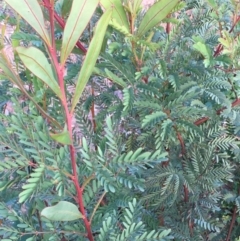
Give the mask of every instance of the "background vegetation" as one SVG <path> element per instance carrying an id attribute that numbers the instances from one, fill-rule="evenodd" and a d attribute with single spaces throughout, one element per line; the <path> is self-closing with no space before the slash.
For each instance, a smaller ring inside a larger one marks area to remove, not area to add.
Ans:
<path id="1" fill-rule="evenodd" d="M 240 4 L 237 0 L 158 0 L 150 8 L 142 7 L 142 0 L 93 0 L 89 1 L 67 0 L 6 0 L 1 2 L 0 15 L 1 21 L 0 50 L 0 103 L 1 113 L 0 136 L 0 237 L 2 241 L 17 240 L 106 241 L 170 240 L 179 241 L 216 240 L 221 241 L 240 240 L 239 222 L 240 200 L 239 163 L 240 93 L 240 63 L 239 18 Z"/>

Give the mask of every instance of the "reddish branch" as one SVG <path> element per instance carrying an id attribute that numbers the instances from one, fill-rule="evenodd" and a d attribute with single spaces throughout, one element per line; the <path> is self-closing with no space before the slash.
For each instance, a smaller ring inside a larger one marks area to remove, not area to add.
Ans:
<path id="1" fill-rule="evenodd" d="M 237 206 L 235 205 L 232 215 L 232 219 L 230 225 L 228 233 L 226 240 L 227 241 L 232 241 L 230 240 L 233 228 L 236 220 L 237 210 Z M 240 195 L 240 188 L 239 186 L 238 195 Z"/>
<path id="2" fill-rule="evenodd" d="M 194 124 L 198 126 L 204 123 L 209 120 L 209 117 L 204 117 L 194 122 Z M 233 102 L 232 103 L 232 107 L 234 107 L 240 104 L 240 100 L 239 98 L 237 99 Z M 217 115 L 220 115 L 223 110 L 227 108 L 222 108 L 216 111 Z"/>
<path id="3" fill-rule="evenodd" d="M 180 132 L 178 131 L 176 125 L 174 128 L 176 132 L 177 136 L 178 139 L 181 146 L 181 153 L 183 157 L 186 153 L 185 144 L 184 145 L 184 140 Z M 185 186 L 187 185 L 182 186 L 184 187 L 184 201 L 186 204 L 189 200 L 189 191 L 187 187 Z"/>
<path id="4" fill-rule="evenodd" d="M 169 34 L 170 33 L 170 29 L 171 29 L 170 23 L 167 23 L 166 26 L 166 33 Z"/>
<path id="5" fill-rule="evenodd" d="M 233 211 L 232 218 L 228 233 L 226 240 L 227 241 L 232 241 L 230 240 L 234 224 L 235 224 L 237 211 L 237 207 L 235 206 Z"/>
<path id="6" fill-rule="evenodd" d="M 171 28 L 170 22 L 167 22 L 166 25 L 166 33 L 169 34 L 170 34 Z M 170 18 L 171 17 L 171 13 L 170 15 L 169 13 L 167 17 Z"/>
<path id="7" fill-rule="evenodd" d="M 222 43 L 221 45 L 220 43 L 215 51 L 213 56 L 216 57 L 220 54 L 223 49 Z M 229 29 L 229 33 L 233 32 L 234 29 L 237 24 L 240 20 L 240 16 L 238 16 L 236 20 L 233 24 L 230 30 Z"/>
<path id="8" fill-rule="evenodd" d="M 238 16 L 236 20 L 233 24 L 230 30 L 229 31 L 230 34 L 234 29 L 237 24 L 240 20 L 240 16 Z"/>
<path id="9" fill-rule="evenodd" d="M 181 146 L 182 152 L 181 150 L 183 156 L 184 154 L 185 156 L 186 151 L 184 142 L 183 138 L 180 133 L 181 132 L 179 132 L 176 130 L 178 140 L 179 140 Z"/>
<path id="10" fill-rule="evenodd" d="M 143 76 L 145 77 L 142 77 L 143 82 L 146 84 L 148 83 L 148 76 Z"/>
<path id="11" fill-rule="evenodd" d="M 193 235 L 194 221 L 193 223 L 189 217 L 189 223 L 188 224 L 191 237 L 192 235 L 193 237 Z"/>
<path id="12" fill-rule="evenodd" d="M 68 108 L 68 104 L 66 95 L 65 91 L 64 78 L 64 66 L 63 66 L 58 62 L 58 58 L 55 44 L 55 40 L 53 35 L 54 31 L 54 16 L 55 16 L 53 3 L 50 2 L 50 0 L 43 0 L 44 6 L 48 9 L 49 13 L 50 20 L 50 25 L 52 36 L 52 42 L 50 46 L 48 46 L 48 48 L 52 61 L 53 64 L 55 68 L 58 79 L 59 86 L 61 91 L 61 100 L 63 108 L 64 108 L 67 127 L 71 140 L 73 139 L 72 124 L 72 117 L 73 117 Z M 80 185 L 78 178 L 77 169 L 76 156 L 75 149 L 73 144 L 72 143 L 69 147 L 71 160 L 72 172 L 72 180 L 76 189 L 78 205 L 79 205 L 79 209 L 83 217 L 83 221 L 87 232 L 87 236 L 90 241 L 94 241 L 94 238 L 92 233 L 91 226 L 86 213 L 83 200 L 83 189 Z"/>
<path id="13" fill-rule="evenodd" d="M 235 204 L 234 210 L 233 208 L 232 218 L 229 229 L 228 234 L 226 240 L 226 241 L 230 241 L 231 240 L 231 236 L 234 225 L 236 221 L 237 210 L 237 206 Z M 209 120 L 209 117 L 204 117 L 193 123 L 196 125 L 200 125 L 204 123 Z M 219 44 L 214 54 L 214 57 L 216 57 L 220 54 L 223 49 L 223 46 L 220 44 Z M 233 24 L 230 30 L 229 31 L 230 34 L 234 29 L 237 24 L 240 20 L 240 16 L 238 16 L 236 20 Z M 232 107 L 234 107 L 240 104 L 240 99 L 238 98 L 233 102 L 232 103 Z M 216 111 L 217 115 L 220 115 L 225 108 L 222 108 Z M 239 194 L 240 192 L 240 187 L 239 189 Z"/>
<path id="14" fill-rule="evenodd" d="M 62 66 L 58 63 L 53 32 L 54 28 L 54 22 L 53 17 L 57 21 L 61 28 L 64 29 L 66 24 L 64 20 L 55 12 L 51 6 L 50 0 L 43 0 L 44 5 L 49 11 L 50 17 L 50 21 L 52 37 L 52 44 L 51 48 L 49 48 L 51 56 L 53 60 L 58 76 L 60 88 L 63 96 L 62 99 L 62 103 L 65 111 L 68 130 L 71 137 L 72 137 L 72 117 L 68 109 L 64 86 L 63 74 L 63 70 Z M 90 223 L 86 216 L 83 200 L 83 190 L 79 184 L 77 172 L 76 167 L 76 159 L 74 146 L 70 144 L 70 152 L 73 171 L 72 179 L 74 183 L 77 192 L 79 208 L 83 216 L 83 220 L 88 233 L 88 237 L 90 241 L 94 241 L 94 238 L 91 229 Z M 226 241 L 229 241 L 236 218 L 237 209 L 235 206 L 233 213 L 232 220 Z M 186 152 L 184 142 L 184 141 L 180 133 L 176 129 L 177 133 L 177 137 L 180 143 L 183 156 Z M 189 197 L 189 192 L 186 186 L 184 184 L 184 194 L 185 192 L 184 201 L 188 203 Z M 223 45 L 219 44 L 214 54 L 214 57 L 218 56 L 223 49 Z M 206 122 L 210 117 L 204 117 L 194 123 L 196 125 L 200 125 Z M 85 55 L 87 51 L 79 40 L 76 45 Z M 93 103 L 91 110 L 93 121 L 94 131 L 96 128 L 94 108 L 94 104 Z M 236 25 L 240 20 L 240 15 L 234 23 L 229 32 L 230 33 L 233 31 Z M 237 105 L 240 104 L 240 99 L 236 99 L 232 104 L 232 108 Z M 171 24 L 167 23 L 166 28 L 166 32 L 169 33 L 170 31 L 170 25 Z M 219 110 L 217 112 L 218 116 L 225 108 L 223 108 Z M 94 95 L 94 91 L 92 87 L 92 95 Z M 165 221 L 161 220 L 163 223 Z"/>
<path id="15" fill-rule="evenodd" d="M 58 23 L 60 27 L 64 30 L 66 24 L 64 20 L 65 19 L 62 19 L 54 10 L 54 17 L 55 19 Z M 80 41 L 79 40 L 76 44 L 77 47 L 85 54 L 87 53 L 87 49 L 84 47 Z M 48 8 L 47 7 L 50 3 L 50 1 L 48 0 L 42 0 L 43 2 L 44 7 Z"/>
<path id="16" fill-rule="evenodd" d="M 163 227 L 165 225 L 163 211 L 164 213 L 164 208 L 161 208 L 161 213 L 162 213 L 159 217 L 159 225 Z"/>
<path id="17" fill-rule="evenodd" d="M 209 118 L 210 117 L 204 117 L 200 119 L 193 123 L 196 125 L 197 125 L 197 126 L 202 124 L 206 122 Z M 222 43 L 221 45 L 220 43 L 214 53 L 214 57 L 216 57 L 220 54 L 223 49 Z M 237 24 L 240 20 L 240 16 L 238 16 L 236 20 L 234 22 L 230 30 L 229 29 L 229 33 L 233 32 L 234 29 Z M 240 99 L 238 98 L 233 102 L 232 103 L 232 107 L 236 106 L 240 104 Z M 226 108 L 221 108 L 221 109 L 217 111 L 218 116 L 221 112 Z"/>
<path id="18" fill-rule="evenodd" d="M 60 27 L 64 30 L 66 24 L 63 18 L 61 18 L 54 10 L 54 17 L 55 19 L 58 23 Z M 93 124 L 94 132 L 96 131 L 96 124 L 95 117 L 94 102 L 93 103 L 91 107 L 92 120 Z M 77 47 L 85 54 L 87 53 L 87 49 L 84 47 L 80 41 L 79 40 L 76 44 Z M 45 5 L 46 7 L 48 2 L 49 4 L 49 0 L 43 0 L 43 1 Z M 92 87 L 92 94 L 94 97 L 94 90 Z"/>
<path id="19" fill-rule="evenodd" d="M 63 30 L 65 26 L 65 22 L 55 11 L 54 14 L 55 19 L 58 23 Z M 76 44 L 77 47 L 85 54 L 87 53 L 87 49 L 84 47 L 80 41 L 79 40 Z"/>
<path id="20" fill-rule="evenodd" d="M 189 200 L 189 191 L 187 187 L 186 186 L 185 184 L 184 186 L 184 201 L 186 204 Z"/>
<path id="21" fill-rule="evenodd" d="M 182 151 L 182 155 L 185 155 L 186 151 L 184 141 L 181 135 L 175 127 L 177 137 L 181 146 Z M 226 241 L 230 241 L 231 232 L 236 219 L 236 214 L 237 208 L 235 207 L 233 214 L 232 221 L 229 230 L 228 236 L 226 240 Z M 189 191 L 186 186 L 185 184 L 184 187 L 184 201 L 185 203 L 189 201 Z M 197 126 L 202 124 L 209 120 L 209 117 L 204 117 L 194 122 L 195 126 L 196 124 Z M 219 44 L 214 54 L 214 57 L 218 56 L 221 52 L 223 50 L 223 46 L 220 44 Z M 230 34 L 234 29 L 236 25 L 240 20 L 240 15 L 233 24 L 233 25 L 229 31 Z M 232 107 L 233 107 L 240 104 L 240 99 L 238 98 L 233 102 L 232 103 Z M 193 234 L 193 224 L 192 224 L 189 219 L 189 229 L 191 234 Z M 170 34 L 170 25 L 171 24 L 167 23 L 166 28 L 166 33 Z M 217 115 L 220 115 L 221 113 L 225 108 L 222 108 L 216 111 Z M 161 223 L 162 221 L 163 223 L 161 215 L 159 218 Z"/>

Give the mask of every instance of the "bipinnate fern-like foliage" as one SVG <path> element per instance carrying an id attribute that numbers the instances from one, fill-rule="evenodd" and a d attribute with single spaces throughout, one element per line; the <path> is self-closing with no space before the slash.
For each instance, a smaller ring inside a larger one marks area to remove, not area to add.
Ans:
<path id="1" fill-rule="evenodd" d="M 137 32 L 146 10 L 138 10 L 136 16 L 130 13 L 141 1 L 134 1 L 118 1 L 119 13 L 124 13 L 128 23 L 135 16 L 135 28 L 128 28 L 114 20 L 117 16 L 112 8 L 113 16 L 106 33 L 101 53 L 88 83 L 75 109 L 73 125 L 73 147 L 76 152 L 76 172 L 81 188 L 76 190 L 73 182 L 77 179 L 72 173 L 72 160 L 70 144 L 54 141 L 52 136 L 57 134 L 58 127 L 51 124 L 47 118 L 41 116 L 35 104 L 41 107 L 63 127 L 65 123 L 64 112 L 60 101 L 49 87 L 26 69 L 16 55 L 14 69 L 28 89 L 31 100 L 25 100 L 18 89 L 10 88 L 5 75 L 1 75 L 0 90 L 3 94 L 0 98 L 0 108 L 4 107 L 9 95 L 16 97 L 12 99 L 14 111 L 8 116 L 1 114 L 0 134 L 0 239 L 5 240 L 50 240 L 89 241 L 84 220 L 80 218 L 72 221 L 50 220 L 41 215 L 42 210 L 62 201 L 79 203 L 77 196 L 80 191 L 83 197 L 82 204 L 95 241 L 126 241 L 185 240 L 189 241 L 204 240 L 232 240 L 239 238 L 240 232 L 236 227 L 239 223 L 237 216 L 240 210 L 239 191 L 239 123 L 240 118 L 239 103 L 239 39 L 238 35 L 239 25 L 236 10 L 240 8 L 238 1 L 206 0 L 188 0 L 179 2 L 163 20 L 165 25 L 156 25 L 146 33 Z M 67 59 L 65 66 L 66 70 L 65 81 L 67 103 L 69 107 L 79 73 L 79 66 L 85 64 L 79 49 L 74 48 L 72 57 Z M 23 46 L 34 46 L 44 51 L 44 43 L 35 33 L 29 30 L 25 22 L 17 22 L 18 27 L 12 36 L 12 41 L 16 41 Z M 81 40 L 87 46 L 92 36 L 92 28 L 101 14 L 107 1 L 101 1 L 102 7 L 97 9 L 88 27 L 83 33 Z M 72 1 L 56 1 L 56 12 L 63 20 L 67 19 Z M 55 33 L 57 50 L 61 51 L 62 32 L 58 27 Z M 8 24 L 16 24 L 17 19 L 10 15 Z M 48 57 L 48 50 L 43 53 Z"/>
<path id="2" fill-rule="evenodd" d="M 5 116 L 2 116 L 4 123 L 1 127 L 2 132 L 6 135 L 2 135 L 0 140 L 3 159 L 0 166 L 2 174 L 1 190 L 8 194 L 2 200 L 0 214 L 3 221 L 2 230 L 2 237 L 6 238 L 8 234 L 12 239 L 31 236 L 28 240 L 37 240 L 42 236 L 46 241 L 49 233 L 56 237 L 62 233 L 67 237 L 79 240 L 85 240 L 77 236 L 83 228 L 81 221 L 75 223 L 69 230 L 67 226 L 56 234 L 55 229 L 60 223 L 56 227 L 44 219 L 38 224 L 39 213 L 41 209 L 46 203 L 51 204 L 63 198 L 69 200 L 70 196 L 74 195 L 74 189 L 67 179 L 65 174 L 69 171 L 69 165 L 65 162 L 69 155 L 68 151 L 62 147 L 58 146 L 51 140 L 47 134 L 47 127 L 42 118 L 38 117 L 36 123 L 32 122 L 37 117 L 23 113 L 17 115 L 13 115 L 9 118 Z M 123 154 L 123 150 L 119 149 L 120 139 L 114 136 L 114 127 L 109 117 L 105 128 L 106 136 L 105 149 L 103 152 L 99 146 L 97 153 L 88 148 L 86 138 L 82 142 L 82 147 L 79 154 L 81 168 L 79 168 L 79 175 L 88 173 L 89 179 L 86 183 L 84 194 L 84 202 L 88 209 L 92 218 L 92 223 L 100 233 L 97 240 L 116 240 L 136 239 L 143 240 L 163 240 L 169 233 L 169 231 L 154 230 L 149 230 L 142 220 L 142 215 L 141 211 L 143 207 L 136 201 L 134 193 L 143 191 L 143 179 L 139 176 L 140 172 L 144 170 L 149 163 L 154 162 L 155 157 L 151 157 L 151 152 L 144 152 L 141 148 L 134 152 L 130 151 L 127 155 Z M 109 214 L 105 209 L 104 214 L 100 211 L 94 210 L 94 207 L 99 200 L 99 197 L 103 197 L 109 192 L 114 194 L 108 198 L 114 198 L 108 208 Z M 12 195 L 19 195 L 19 203 L 35 203 L 35 208 L 32 210 L 28 208 L 23 213 L 20 211 L 14 211 L 19 204 L 15 202 L 12 204 Z M 115 193 L 127 189 L 120 193 L 125 193 L 127 200 L 123 202 L 122 197 L 117 200 L 114 199 Z M 45 229 L 43 233 L 36 231 L 40 226 Z M 30 124 L 37 131 L 33 133 L 29 129 Z M 13 193 L 6 192 L 10 187 L 13 191 Z M 100 220 L 103 220 L 102 226 L 99 225 Z M 8 205 L 14 206 L 12 211 Z M 119 213 L 115 210 L 122 209 Z M 32 220 L 32 215 L 37 217 Z M 93 178 L 95 174 L 97 179 Z M 10 176 L 10 180 L 6 179 Z M 131 189 L 135 191 L 131 193 Z"/>
<path id="3" fill-rule="evenodd" d="M 151 206 L 158 214 L 164 225 L 171 228 L 177 240 L 204 240 L 209 237 L 214 238 L 227 236 L 225 229 L 227 225 L 223 227 L 220 213 L 225 212 L 221 205 L 222 195 L 235 179 L 234 172 L 237 157 L 233 154 L 238 152 L 238 140 L 236 136 L 238 132 L 237 121 L 239 113 L 233 102 L 238 100 L 238 87 L 236 76 L 238 72 L 232 64 L 230 57 L 225 50 L 221 56 L 215 57 L 214 47 L 218 46 L 218 38 L 219 30 L 216 24 L 219 20 L 210 13 L 205 1 L 197 1 L 193 6 L 191 0 L 187 6 L 191 11 L 189 15 L 183 11 L 179 17 L 182 22 L 174 27 L 168 36 L 161 30 L 155 32 L 152 40 L 162 44 L 158 52 L 152 52 L 150 47 L 145 54 L 146 59 L 140 71 L 136 72 L 134 82 L 132 77 L 127 76 L 122 70 L 124 65 L 127 73 L 131 64 L 129 60 L 120 57 L 128 51 L 128 46 L 125 42 L 119 43 L 114 42 L 109 47 L 109 55 L 103 54 L 103 63 L 99 64 L 99 68 L 109 67 L 114 75 L 108 72 L 108 76 L 120 89 L 122 94 L 113 97 L 112 103 L 116 108 L 111 107 L 105 110 L 115 116 L 117 111 L 122 111 L 121 124 L 124 128 L 123 134 L 126 138 L 127 150 L 137 151 L 139 146 L 153 153 L 162 153 L 167 151 L 167 159 L 144 172 L 146 183 L 146 189 L 142 198 L 146 206 Z M 221 13 L 227 17 L 231 15 L 231 8 L 221 2 Z M 234 41 L 234 49 L 238 48 L 237 39 L 228 37 L 229 44 Z M 233 132 L 229 134 L 227 122 L 232 124 Z M 105 93 L 101 93 L 96 100 L 104 100 Z M 198 121 L 205 117 L 204 122 Z M 205 229 L 206 236 L 202 235 Z M 233 57 L 239 59 L 238 55 Z M 101 120 L 102 114 L 98 116 Z M 148 80 L 147 85 L 144 79 Z M 223 23 L 228 25 L 227 21 Z"/>

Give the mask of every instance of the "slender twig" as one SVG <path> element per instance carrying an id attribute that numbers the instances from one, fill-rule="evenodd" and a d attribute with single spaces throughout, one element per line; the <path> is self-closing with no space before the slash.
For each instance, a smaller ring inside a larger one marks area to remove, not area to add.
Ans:
<path id="1" fill-rule="evenodd" d="M 237 207 L 235 206 L 233 211 L 232 218 L 229 229 L 228 234 L 226 240 L 226 241 L 230 241 L 231 236 L 234 224 L 236 220 Z"/>
<path id="2" fill-rule="evenodd" d="M 181 146 L 181 151 L 183 157 L 186 153 L 186 151 L 184 141 L 182 136 L 179 131 L 178 131 L 176 127 L 175 128 L 175 132 L 176 130 L 177 137 L 179 141 Z M 184 191 L 184 201 L 186 204 L 189 200 L 189 191 L 186 185 L 185 184 L 183 185 Z M 193 232 L 193 228 L 191 225 L 190 233 L 192 233 Z M 190 220 L 189 221 L 190 223 Z"/>
<path id="3" fill-rule="evenodd" d="M 221 45 L 220 43 L 215 51 L 213 56 L 216 57 L 220 54 L 223 49 L 222 43 Z M 233 24 L 230 30 L 229 29 L 229 33 L 233 32 L 234 29 L 237 24 L 240 20 L 240 16 L 238 16 L 238 17 L 234 23 Z"/>
<path id="4" fill-rule="evenodd" d="M 181 150 L 182 156 L 185 156 L 186 152 L 185 145 L 183 138 L 180 132 L 178 131 L 176 126 L 174 126 L 174 128 L 176 132 L 176 134 L 181 146 Z M 184 189 L 184 201 L 186 204 L 189 200 L 189 191 L 186 185 L 183 185 Z"/>
<path id="5" fill-rule="evenodd" d="M 65 19 L 62 19 L 54 10 L 54 17 L 57 22 L 62 29 L 64 30 L 66 24 L 64 20 Z M 76 44 L 77 47 L 85 54 L 86 54 L 87 50 L 82 44 L 79 40 Z M 43 2 L 43 6 L 47 8 L 48 8 L 48 6 L 50 3 L 50 1 L 48 0 L 42 0 Z"/>
<path id="6" fill-rule="evenodd" d="M 222 67 L 218 66 L 214 66 L 214 68 L 219 69 L 225 72 L 226 73 L 232 73 L 240 70 L 240 68 L 229 69 L 225 69 Z"/>
<path id="7" fill-rule="evenodd" d="M 185 145 L 184 142 L 183 138 L 179 131 L 176 131 L 177 137 L 180 143 L 181 147 L 182 152 L 181 150 L 182 155 L 185 155 L 186 153 Z"/>
<path id="8" fill-rule="evenodd" d="M 221 17 L 219 15 L 218 8 L 216 8 L 214 9 L 219 21 L 218 22 L 219 27 L 220 37 L 222 37 L 222 32 L 223 28 L 222 24 L 220 20 Z"/>
<path id="9" fill-rule="evenodd" d="M 170 22 L 167 22 L 166 25 L 166 32 L 169 36 L 171 29 L 171 27 Z M 171 14 L 169 14 L 168 13 L 167 18 L 170 18 L 171 16 Z"/>
<path id="10" fill-rule="evenodd" d="M 230 34 L 234 29 L 237 24 L 240 20 L 240 16 L 238 16 L 238 17 L 234 23 L 229 31 Z"/>
<path id="11" fill-rule="evenodd" d="M 204 117 L 194 122 L 194 124 L 198 126 L 204 123 L 209 120 L 209 117 Z M 232 107 L 234 107 L 238 105 L 240 105 L 240 98 L 236 99 L 233 103 L 232 101 Z M 222 111 L 226 109 L 225 107 L 223 108 L 222 108 L 216 111 L 216 112 L 219 116 L 222 112 Z"/>
<path id="12" fill-rule="evenodd" d="M 65 21 L 55 12 L 54 11 L 54 16 L 56 20 L 62 29 L 66 28 L 65 27 Z M 84 47 L 80 41 L 79 40 L 76 44 L 77 47 L 85 54 L 87 53 L 87 49 Z"/>
<path id="13" fill-rule="evenodd" d="M 140 71 L 141 66 L 141 62 L 138 57 L 136 50 L 136 44 L 134 40 L 131 40 L 132 51 L 134 58 L 134 62 L 136 66 L 137 71 Z M 134 34 L 134 26 L 135 18 L 133 14 L 131 13 L 132 14 L 128 14 L 129 23 L 130 27 L 130 32 L 133 36 Z"/>
<path id="14" fill-rule="evenodd" d="M 41 234 L 40 235 L 42 239 L 43 237 L 43 233 L 42 222 L 40 217 L 39 210 L 36 210 L 37 217 L 39 224 L 39 226 Z"/>
<path id="15" fill-rule="evenodd" d="M 61 102 L 64 109 L 67 128 L 71 141 L 72 143 L 73 141 L 72 118 L 74 116 L 70 112 L 68 108 L 68 104 L 65 90 L 64 79 L 64 66 L 61 65 L 58 61 L 56 47 L 54 43 L 52 46 L 48 46 L 48 48 L 58 79 L 59 86 L 61 91 Z M 76 190 L 78 203 L 80 212 L 81 212 L 83 221 L 87 232 L 87 236 L 90 241 L 94 241 L 94 239 L 91 228 L 90 223 L 87 217 L 84 205 L 83 198 L 83 190 L 79 183 L 77 171 L 76 153 L 75 148 L 73 144 L 69 145 L 71 163 L 72 169 L 72 180 L 74 184 Z M 45 4 L 49 11 L 51 32 L 53 32 L 54 26 L 54 12 L 49 6 L 51 5 L 49 0 L 43 0 Z M 54 37 L 52 41 L 55 41 Z"/>
<path id="16" fill-rule="evenodd" d="M 166 25 L 166 33 L 169 34 L 170 32 L 170 25 L 169 21 Z"/>
<path id="17" fill-rule="evenodd" d="M 227 241 L 232 241 L 230 240 L 232 232 L 236 219 L 237 210 L 237 206 L 235 205 L 232 215 L 232 219 L 230 225 L 228 233 L 226 240 Z M 240 195 L 240 188 L 239 186 L 238 195 Z"/>
<path id="18" fill-rule="evenodd" d="M 183 156 L 187 153 L 186 152 L 185 146 L 183 138 L 181 134 L 178 130 L 176 126 L 174 126 L 174 129 L 176 133 L 178 139 L 181 146 L 181 153 Z"/>
<path id="19" fill-rule="evenodd" d="M 182 185 L 184 186 L 184 201 L 186 204 L 189 200 L 189 191 L 186 185 Z"/>
<path id="20" fill-rule="evenodd" d="M 41 234 L 43 235 L 44 234 L 52 234 L 56 233 L 61 234 L 77 234 L 82 236 L 87 237 L 87 234 L 85 233 L 83 233 L 75 231 L 66 231 L 60 230 L 62 231 L 58 231 L 54 230 L 56 231 L 45 231 L 41 232 L 43 231 L 38 232 L 40 231 L 31 232 L 21 233 L 21 236 L 30 235 L 35 235 L 37 236 Z"/>
<path id="21" fill-rule="evenodd" d="M 160 215 L 159 216 L 159 225 L 163 227 L 165 224 L 164 219 L 164 215 L 162 214 Z M 161 212 L 163 213 L 164 212 L 164 208 L 161 208 Z"/>
<path id="22" fill-rule="evenodd" d="M 91 223 L 94 216 L 97 210 L 103 199 L 106 194 L 106 192 L 103 192 L 96 205 L 95 206 L 91 216 L 89 220 L 90 224 Z"/>
<path id="23" fill-rule="evenodd" d="M 52 6 L 51 4 L 48 9 L 49 11 L 50 23 L 51 39 L 52 48 L 55 49 L 56 49 L 55 42 L 55 38 L 54 29 L 55 31 L 54 24 L 54 2 Z"/>
<path id="24" fill-rule="evenodd" d="M 82 189 L 84 190 L 87 184 L 93 179 L 94 179 L 95 175 L 96 174 L 92 174 L 92 175 L 85 179 L 82 185 Z"/>
<path id="25" fill-rule="evenodd" d="M 193 237 L 193 232 L 194 224 L 190 218 L 189 217 L 188 225 L 191 237 L 192 235 Z"/>

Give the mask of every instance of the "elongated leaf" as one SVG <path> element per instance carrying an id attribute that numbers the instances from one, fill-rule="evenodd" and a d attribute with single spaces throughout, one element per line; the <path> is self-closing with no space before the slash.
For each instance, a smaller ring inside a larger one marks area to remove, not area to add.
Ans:
<path id="1" fill-rule="evenodd" d="M 6 0 L 5 2 L 11 7 L 23 18 L 28 22 L 42 38 L 49 47 L 51 44 L 49 35 L 46 28 L 41 8 L 37 0 Z"/>
<path id="2" fill-rule="evenodd" d="M 52 89 L 54 93 L 56 93 L 59 98 L 61 98 L 61 93 L 60 88 L 57 83 L 55 79 L 54 74 L 50 65 L 47 59 L 43 53 L 38 49 L 34 47 L 25 48 L 23 47 L 17 47 L 16 50 L 18 53 L 25 66 L 36 76 L 40 79 Z"/>
<path id="3" fill-rule="evenodd" d="M 122 4 L 121 0 L 100 0 L 100 3 L 105 10 L 112 8 L 113 9 L 112 18 L 110 22 L 110 24 L 114 21 L 116 21 L 120 26 L 124 26 L 127 30 L 129 34 L 129 24 L 127 18 L 126 13 Z"/>
<path id="4" fill-rule="evenodd" d="M 61 10 L 62 17 L 64 17 L 70 13 L 68 12 L 70 12 L 73 1 L 74 0 L 64 0 Z"/>
<path id="5" fill-rule="evenodd" d="M 0 53 L 0 69 L 2 69 L 4 73 L 4 79 L 6 79 L 17 85 L 18 87 L 25 96 L 27 96 L 27 98 L 31 100 L 40 112 L 42 115 L 42 116 L 46 118 L 56 126 L 61 129 L 61 125 L 53 118 L 47 114 L 43 108 L 39 105 L 38 104 L 35 100 L 27 91 L 24 86 L 24 83 L 20 78 L 15 72 L 12 67 L 12 65 L 9 61 L 6 55 L 3 50 Z"/>
<path id="6" fill-rule="evenodd" d="M 160 0 L 151 6 L 143 18 L 138 29 L 138 36 L 142 36 L 144 34 L 149 30 L 155 26 L 167 16 L 172 10 L 175 7 L 179 0 Z"/>
<path id="7" fill-rule="evenodd" d="M 92 73 L 97 59 L 101 49 L 101 47 L 105 34 L 112 13 L 111 9 L 108 9 L 102 16 L 98 22 L 96 28 L 94 35 L 91 42 L 85 59 L 83 64 L 77 81 L 76 88 L 73 98 L 71 111 L 73 111 L 78 102 L 81 95 Z"/>
<path id="8" fill-rule="evenodd" d="M 63 35 L 63 40 L 61 54 L 61 61 L 62 65 L 64 63 L 74 47 L 79 38 L 88 24 L 99 2 L 99 0 L 84 0 L 78 1 L 80 0 L 74 0 L 72 4 L 72 6 L 70 14 L 66 23 L 66 24 Z"/>
<path id="9" fill-rule="evenodd" d="M 55 221 L 71 221 L 79 219 L 83 217 L 81 213 L 79 211 L 77 206 L 69 202 L 65 201 L 60 201 L 59 203 L 54 206 L 44 208 L 41 213 L 41 216 L 43 216 L 50 220 Z"/>
<path id="10" fill-rule="evenodd" d="M 51 138 L 60 143 L 67 145 L 71 145 L 72 143 L 69 133 L 65 128 L 61 133 L 55 133 L 57 134 L 50 133 Z"/>
<path id="11" fill-rule="evenodd" d="M 10 67 L 9 69 L 9 64 L 10 64 L 7 59 L 2 57 L 1 55 L 0 57 L 0 69 L 3 71 L 4 75 L 1 75 L 6 79 L 10 79 L 14 84 L 18 84 L 18 80 L 19 79 L 15 78 L 16 77 L 13 71 L 11 71 Z"/>
<path id="12" fill-rule="evenodd" d="M 117 76 L 109 70 L 105 68 L 105 72 L 108 77 L 115 83 L 121 86 L 121 87 L 125 88 L 127 87 L 127 83 L 121 78 Z"/>
<path id="13" fill-rule="evenodd" d="M 212 59 L 213 61 L 211 50 L 205 43 L 198 42 L 194 44 L 193 47 L 195 49 L 201 53 L 204 57 L 205 58 L 204 63 L 205 67 L 209 67 L 207 66 L 211 65 Z"/>

